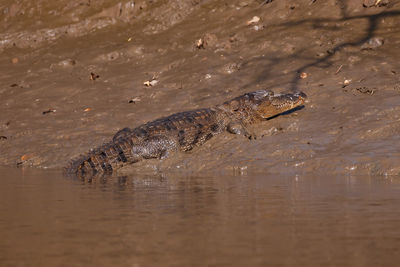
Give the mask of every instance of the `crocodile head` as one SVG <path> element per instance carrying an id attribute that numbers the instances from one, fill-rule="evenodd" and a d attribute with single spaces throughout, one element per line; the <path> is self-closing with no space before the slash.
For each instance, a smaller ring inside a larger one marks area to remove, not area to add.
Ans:
<path id="1" fill-rule="evenodd" d="M 259 91 L 248 93 L 249 99 L 252 103 L 252 108 L 255 113 L 263 119 L 267 119 L 293 109 L 299 106 L 303 105 L 307 98 L 306 94 L 302 92 L 291 93 L 283 94 L 274 94 L 274 92 L 267 90 L 259 90 Z"/>
<path id="2" fill-rule="evenodd" d="M 295 108 L 304 104 L 307 97 L 303 92 L 280 94 L 276 94 L 269 90 L 258 90 L 260 91 L 251 92 L 235 98 L 215 107 L 226 112 L 232 116 L 244 121 L 251 123 L 262 120 L 271 118 L 285 112 Z"/>

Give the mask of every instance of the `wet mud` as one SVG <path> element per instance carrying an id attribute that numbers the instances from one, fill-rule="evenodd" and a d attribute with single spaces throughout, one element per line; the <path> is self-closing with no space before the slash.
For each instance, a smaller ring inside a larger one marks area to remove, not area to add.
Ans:
<path id="1" fill-rule="evenodd" d="M 255 128 L 259 139 L 250 141 L 239 136 L 221 135 L 189 153 L 178 153 L 163 161 L 152 160 L 124 168 L 122 172 L 134 172 L 140 170 L 173 170 L 197 173 L 222 171 L 296 174 L 313 173 L 388 175 L 400 174 L 400 39 L 400 1 L 364 1 L 360 0 L 298 1 L 211 1 L 106 1 L 6 1 L 1 4 L 0 45 L 0 165 L 60 169 L 71 159 L 111 139 L 114 133 L 121 128 L 135 126 L 177 112 L 215 105 L 243 93 L 266 88 L 279 92 L 301 90 L 308 95 L 309 101 L 303 109 L 262 123 Z"/>

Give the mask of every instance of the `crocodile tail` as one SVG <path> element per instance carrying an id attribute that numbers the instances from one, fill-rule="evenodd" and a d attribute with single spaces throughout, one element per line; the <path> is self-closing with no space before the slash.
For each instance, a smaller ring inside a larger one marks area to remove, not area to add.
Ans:
<path id="1" fill-rule="evenodd" d="M 80 156 L 75 159 L 71 160 L 64 169 L 64 173 L 67 175 L 74 175 L 80 177 L 89 176 L 93 176 L 99 173 L 111 174 L 113 170 L 118 166 L 128 161 L 127 157 L 126 155 L 130 154 L 131 145 L 128 139 L 119 139 L 118 142 L 112 142 L 106 143 L 102 145 L 97 148 L 90 151 L 86 154 Z"/>

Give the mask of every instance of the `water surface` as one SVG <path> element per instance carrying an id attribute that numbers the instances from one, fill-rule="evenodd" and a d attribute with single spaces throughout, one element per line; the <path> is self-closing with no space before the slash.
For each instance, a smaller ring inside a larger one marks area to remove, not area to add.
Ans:
<path id="1" fill-rule="evenodd" d="M 88 182 L 63 177 L 56 171 L 43 171 L 27 169 L 1 169 L 0 190 L 0 262 L 3 266 L 233 266 L 391 266 L 400 259 L 400 185 L 400 178 L 269 176 L 261 174 L 231 175 L 208 177 L 182 176 L 175 174 L 163 174 L 152 176 L 139 176 L 111 177 Z"/>

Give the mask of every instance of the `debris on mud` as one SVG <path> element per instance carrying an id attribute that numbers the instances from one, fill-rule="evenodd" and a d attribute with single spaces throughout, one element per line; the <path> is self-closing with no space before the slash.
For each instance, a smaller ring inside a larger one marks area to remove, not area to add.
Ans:
<path id="1" fill-rule="evenodd" d="M 135 104 L 135 103 L 140 101 L 142 100 L 138 97 L 133 97 L 135 98 L 131 98 L 128 102 L 128 103 L 132 103 Z"/>
<path id="2" fill-rule="evenodd" d="M 272 127 L 268 129 L 261 132 L 261 138 L 267 137 L 270 136 L 277 134 L 278 134 L 278 133 L 283 131 L 283 128 L 281 127 Z"/>
<path id="3" fill-rule="evenodd" d="M 341 64 L 335 72 L 335 75 L 339 73 L 341 70 L 343 66 L 343 64 Z"/>
<path id="4" fill-rule="evenodd" d="M 384 39 L 380 37 L 373 37 L 368 40 L 361 46 L 361 50 L 373 50 L 383 45 L 384 43 Z"/>
<path id="5" fill-rule="evenodd" d="M 101 77 L 99 75 L 92 72 L 90 74 L 90 80 L 94 81 L 99 78 Z"/>
<path id="6" fill-rule="evenodd" d="M 238 3 L 239 7 L 244 8 L 242 7 L 246 7 L 250 5 L 250 1 L 246 0 L 248 1 L 245 0 L 240 2 L 239 1 L 239 5 Z"/>
<path id="7" fill-rule="evenodd" d="M 18 83 L 14 83 L 10 85 L 10 87 L 14 87 L 25 88 L 30 88 L 30 84 L 28 84 L 24 81 L 22 81 Z"/>
<path id="8" fill-rule="evenodd" d="M 20 157 L 18 161 L 17 159 L 16 166 L 18 167 L 27 165 L 30 166 L 36 166 L 40 165 L 42 161 L 41 158 L 36 155 L 32 153 L 27 153 L 29 154 L 25 154 Z"/>
<path id="9" fill-rule="evenodd" d="M 21 158 L 21 161 L 25 161 L 33 157 L 33 155 L 31 154 L 23 154 L 25 155 L 21 156 L 20 160 Z"/>
<path id="10" fill-rule="evenodd" d="M 357 91 L 363 94 L 367 94 L 372 95 L 374 94 L 376 89 L 375 88 L 371 89 L 366 87 L 360 87 L 355 89 L 357 90 Z"/>
<path id="11" fill-rule="evenodd" d="M 198 49 L 205 49 L 209 47 L 216 47 L 218 43 L 218 39 L 216 35 L 216 34 L 211 33 L 207 33 L 202 37 L 196 41 L 195 46 Z"/>
<path id="12" fill-rule="evenodd" d="M 275 0 L 263 0 L 259 6 L 260 7 L 266 4 L 271 3 Z"/>
<path id="13" fill-rule="evenodd" d="M 377 7 L 385 6 L 389 4 L 389 0 L 364 0 L 363 3 L 363 7 L 367 8 L 370 7 L 379 6 Z"/>
<path id="14" fill-rule="evenodd" d="M 252 25 L 253 25 L 259 22 L 260 21 L 260 17 L 256 16 L 255 16 L 250 20 L 245 23 L 249 26 Z"/>
<path id="15" fill-rule="evenodd" d="M 342 84 L 342 88 L 344 88 L 350 84 L 352 80 L 350 79 L 345 79 Z"/>
<path id="16" fill-rule="evenodd" d="M 76 60 L 72 59 L 66 59 L 64 60 L 63 60 L 57 63 L 58 64 L 53 64 L 50 66 L 51 68 L 56 67 L 65 68 L 75 66 L 77 64 Z"/>
<path id="17" fill-rule="evenodd" d="M 231 74 L 235 72 L 239 71 L 242 65 L 241 63 L 237 63 L 234 62 L 226 64 L 220 68 L 220 72 L 226 74 Z"/>
<path id="18" fill-rule="evenodd" d="M 300 78 L 302 79 L 306 79 L 308 76 L 309 75 L 305 72 L 301 72 L 300 74 Z"/>
<path id="19" fill-rule="evenodd" d="M 204 42 L 202 38 L 201 38 L 197 40 L 195 44 L 196 48 L 200 49 L 204 48 Z"/>
<path id="20" fill-rule="evenodd" d="M 151 87 L 156 85 L 157 83 L 158 85 L 158 80 L 157 80 L 153 78 L 154 79 L 149 80 L 144 82 L 143 85 L 145 85 L 147 87 Z"/>
<path id="21" fill-rule="evenodd" d="M 55 113 L 57 111 L 54 109 L 49 109 L 42 112 L 43 115 L 51 113 Z"/>
<path id="22" fill-rule="evenodd" d="M 252 28 L 256 31 L 258 31 L 264 29 L 264 25 L 260 24 L 261 20 L 260 17 L 256 16 L 254 16 L 251 20 L 247 21 L 246 24 L 248 26 L 252 26 Z"/>

